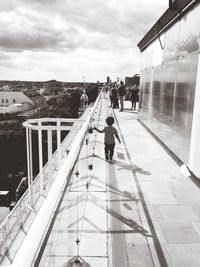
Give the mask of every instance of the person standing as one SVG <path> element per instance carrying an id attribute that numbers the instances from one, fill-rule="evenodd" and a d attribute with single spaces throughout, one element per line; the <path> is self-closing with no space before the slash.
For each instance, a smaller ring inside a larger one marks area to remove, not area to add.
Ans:
<path id="1" fill-rule="evenodd" d="M 115 87 L 117 91 L 116 102 L 116 108 L 119 108 L 119 100 L 118 89 L 118 85 L 116 84 L 115 83 Z"/>
<path id="2" fill-rule="evenodd" d="M 135 111 L 136 107 L 136 102 L 138 101 L 138 97 L 139 89 L 137 89 L 137 85 L 135 84 L 131 89 L 130 95 L 131 97 L 131 102 L 132 104 L 131 109 L 135 108 L 134 109 Z"/>
<path id="3" fill-rule="evenodd" d="M 123 99 L 126 92 L 125 87 L 123 83 L 123 81 L 121 81 L 120 84 L 120 86 L 118 90 L 119 97 L 120 103 L 120 111 L 123 111 L 124 107 Z"/>
<path id="4" fill-rule="evenodd" d="M 112 92 L 112 88 L 113 87 L 109 88 L 109 92 L 110 102 L 110 107 L 113 107 L 113 99 Z"/>
<path id="5" fill-rule="evenodd" d="M 115 143 L 115 136 L 119 142 L 120 144 L 121 142 L 121 141 L 119 137 L 118 133 L 115 127 L 111 126 L 114 124 L 114 119 L 112 116 L 108 116 L 106 120 L 107 126 L 102 130 L 97 129 L 99 128 L 94 127 L 94 129 L 98 131 L 100 133 L 105 133 L 104 137 L 104 141 L 105 147 L 104 146 L 105 155 L 105 159 L 109 161 L 111 162 L 109 163 L 113 163 L 113 158 Z"/>
<path id="6" fill-rule="evenodd" d="M 117 106 L 117 100 L 118 102 L 117 97 L 118 97 L 117 94 L 117 90 L 115 86 L 115 84 L 113 84 L 113 86 L 111 90 L 112 98 L 112 102 L 114 110 Z"/>

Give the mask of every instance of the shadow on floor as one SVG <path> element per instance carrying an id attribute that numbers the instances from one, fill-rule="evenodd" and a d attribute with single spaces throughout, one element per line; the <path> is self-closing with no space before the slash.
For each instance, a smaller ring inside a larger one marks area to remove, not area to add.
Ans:
<path id="1" fill-rule="evenodd" d="M 117 169 L 119 170 L 124 169 L 132 172 L 136 172 L 146 175 L 151 175 L 151 173 L 147 171 L 146 171 L 134 164 L 128 164 L 124 162 L 116 160 L 115 160 L 114 164 L 119 166 L 120 168 Z"/>

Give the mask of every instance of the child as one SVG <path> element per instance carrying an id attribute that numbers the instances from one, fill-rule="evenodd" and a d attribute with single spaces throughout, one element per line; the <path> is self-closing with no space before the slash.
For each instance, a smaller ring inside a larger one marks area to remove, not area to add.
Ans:
<path id="1" fill-rule="evenodd" d="M 118 140 L 120 144 L 121 142 L 121 141 L 118 135 L 118 133 L 115 127 L 111 126 L 114 124 L 114 118 L 112 116 L 108 116 L 110 117 L 107 117 L 106 122 L 108 126 L 106 127 L 102 130 L 100 130 L 95 127 L 93 128 L 96 130 L 100 133 L 105 133 L 104 140 L 105 148 L 105 156 L 106 160 L 110 160 L 110 162 L 114 162 L 112 160 L 114 152 L 115 142 L 115 136 Z"/>

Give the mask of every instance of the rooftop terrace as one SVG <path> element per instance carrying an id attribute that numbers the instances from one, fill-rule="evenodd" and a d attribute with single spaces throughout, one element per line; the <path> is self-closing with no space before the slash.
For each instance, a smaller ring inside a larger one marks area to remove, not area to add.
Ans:
<path id="1" fill-rule="evenodd" d="M 18 204 L 24 209 L 15 208 L 8 219 L 9 223 L 1 225 L 1 244 L 2 266 L 24 267 L 35 266 L 45 267 L 72 266 L 118 267 L 139 266 L 180 266 L 191 267 L 200 266 L 200 201 L 199 188 L 190 177 L 183 176 L 178 165 L 140 123 L 137 119 L 138 115 L 137 111 L 130 110 L 131 103 L 125 102 L 125 111 L 123 112 L 109 108 L 109 99 L 107 95 L 100 95 L 94 107 L 87 112 L 81 120 L 76 121 L 69 136 L 62 143 L 52 158 L 49 153 L 49 162 L 40 173 L 35 191 L 29 190 L 26 195 L 28 201 Z M 116 144 L 113 164 L 104 160 L 104 136 L 96 131 L 88 132 L 89 127 L 103 128 L 107 115 L 113 115 L 115 119 L 115 126 L 118 130 L 122 143 Z M 54 126 L 61 130 L 62 122 L 59 122 Z M 41 130 L 39 123 L 36 130 Z M 31 165 L 29 171 L 31 181 Z M 18 227 L 12 228 L 17 223 Z M 27 131 L 29 138 L 31 133 Z M 51 139 L 49 134 L 49 143 Z"/>

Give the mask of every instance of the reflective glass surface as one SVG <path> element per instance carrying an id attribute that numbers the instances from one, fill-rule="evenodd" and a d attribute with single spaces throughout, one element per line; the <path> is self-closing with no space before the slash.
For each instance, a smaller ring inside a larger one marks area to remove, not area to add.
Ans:
<path id="1" fill-rule="evenodd" d="M 179 39 L 179 25 L 180 23 L 178 22 L 170 28 L 170 30 L 166 32 L 165 39 L 164 49 L 163 58 L 163 62 L 169 61 L 171 60 L 175 60 L 177 56 L 177 50 Z"/>
<path id="2" fill-rule="evenodd" d="M 151 78 L 151 69 L 149 69 L 144 72 L 143 71 L 142 79 L 140 97 L 141 97 L 140 101 L 141 105 L 140 107 L 144 112 L 145 110 L 146 115 L 150 114 L 149 113 L 150 103 L 150 94 Z"/>
<path id="3" fill-rule="evenodd" d="M 160 120 L 167 124 L 167 125 L 171 125 L 172 121 L 173 106 L 174 98 L 174 93 L 176 74 L 176 70 L 175 72 L 176 66 L 176 61 L 172 61 L 174 62 L 167 62 L 162 68 L 162 87 L 161 106 L 161 115 Z"/>
<path id="4" fill-rule="evenodd" d="M 193 55 L 194 56 L 185 57 L 180 59 L 177 63 L 177 67 L 176 71 L 177 75 L 176 82 L 176 87 L 174 100 L 173 119 L 173 127 L 182 134 L 188 137 L 189 138 L 190 137 L 192 122 L 192 116 L 194 101 L 195 84 L 197 67 L 198 57 Z"/>
<path id="5" fill-rule="evenodd" d="M 165 33 L 165 44 L 162 65 L 148 68 L 150 62 L 147 62 L 146 68 L 141 73 L 141 77 L 143 89 L 141 104 L 141 118 L 146 125 L 184 162 L 187 164 L 189 159 L 189 154 L 194 101 L 196 81 L 200 44 L 200 3 L 196 7 L 183 17 Z"/>
<path id="6" fill-rule="evenodd" d="M 158 118 L 159 118 L 160 114 L 160 108 L 161 102 L 160 104 L 161 98 L 161 89 L 162 81 L 161 77 L 162 73 L 162 67 L 159 66 L 154 69 L 153 76 L 152 96 L 152 115 Z"/>
<path id="7" fill-rule="evenodd" d="M 181 19 L 180 24 L 180 30 L 179 41 L 177 49 L 178 53 L 179 56 L 183 56 L 189 53 L 196 52 L 200 49 L 200 29 L 199 24 L 200 26 L 200 5 L 198 5 L 195 9 L 188 13 L 185 17 Z"/>

